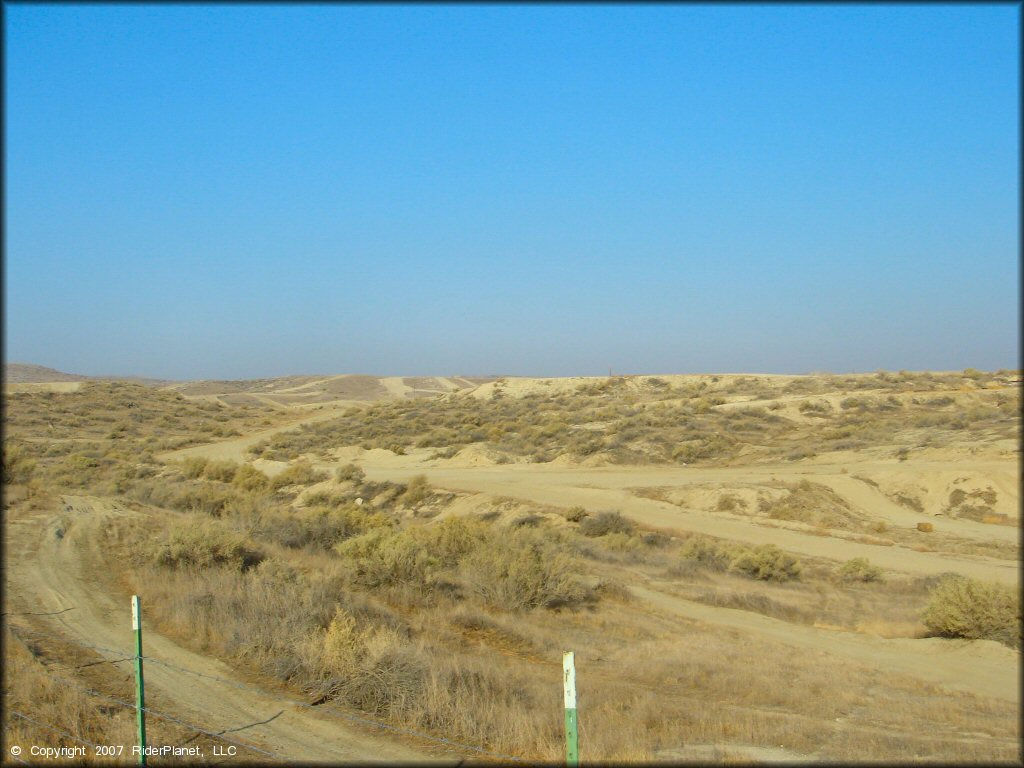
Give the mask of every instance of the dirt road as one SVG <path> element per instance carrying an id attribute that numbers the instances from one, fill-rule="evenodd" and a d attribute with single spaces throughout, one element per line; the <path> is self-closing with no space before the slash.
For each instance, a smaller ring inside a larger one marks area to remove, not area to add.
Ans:
<path id="1" fill-rule="evenodd" d="M 647 585 L 630 587 L 631 592 L 661 610 L 705 623 L 737 629 L 745 633 L 774 640 L 792 647 L 825 652 L 914 677 L 949 688 L 1008 701 L 1018 704 L 1020 700 L 1019 680 L 1020 654 L 993 641 L 960 641 L 935 638 L 919 639 L 884 639 L 853 632 L 824 629 L 790 623 L 748 611 L 706 605 L 674 596 L 658 589 L 654 581 Z"/>
<path id="2" fill-rule="evenodd" d="M 99 569 L 109 568 L 102 560 L 99 541 L 107 522 L 136 513 L 116 503 L 89 497 L 63 497 L 70 511 L 60 514 L 44 514 L 8 521 L 8 601 L 16 611 L 26 606 L 34 612 L 67 611 L 47 618 L 52 629 L 66 639 L 122 652 L 123 657 L 134 654 L 129 602 L 100 589 Z M 434 761 L 445 764 L 456 763 L 456 758 L 440 759 L 386 737 L 377 737 L 354 729 L 341 718 L 300 706 L 297 700 L 277 692 L 261 693 L 250 683 L 243 689 L 150 662 L 145 669 L 148 706 L 215 732 L 234 731 L 232 737 L 290 760 L 332 762 L 383 762 Z M 147 626 L 143 604 L 144 654 L 201 674 L 241 683 L 233 671 L 221 662 L 190 651 Z M 249 759 L 260 759 L 260 753 L 251 753 Z M 102 653 L 108 658 L 117 658 L 116 654 Z"/>
<path id="3" fill-rule="evenodd" d="M 865 483 L 841 473 L 845 466 L 822 463 L 795 465 L 791 463 L 742 467 L 594 467 L 518 464 L 472 467 L 438 466 L 438 462 L 426 460 L 431 451 L 415 451 L 399 456 L 386 451 L 371 451 L 359 461 L 369 479 L 403 481 L 423 473 L 435 487 L 503 496 L 563 507 L 581 505 L 590 509 L 615 509 L 645 525 L 715 536 L 750 544 L 771 543 L 800 555 L 843 560 L 862 556 L 884 569 L 918 575 L 934 575 L 952 570 L 970 577 L 1019 585 L 1021 561 L 917 551 L 902 546 L 881 546 L 756 523 L 753 519 L 685 509 L 671 503 L 637 496 L 633 489 L 705 484 L 810 479 L 830 486 L 850 502 L 880 520 L 910 528 L 921 518 L 902 508 Z M 241 437 L 169 452 L 161 456 L 164 461 L 196 456 L 245 461 L 245 450 L 260 439 L 293 427 L 298 423 Z M 979 541 L 1018 543 L 1019 528 L 943 518 L 936 526 L 947 533 Z M 965 460 L 954 464 L 958 469 L 996 474 L 1007 472 L 1008 461 Z M 950 462 L 914 462 L 922 472 L 948 470 Z M 858 471 L 889 469 L 891 463 L 858 463 Z M 334 411 L 313 413 L 301 423 L 330 419 Z M 332 469 L 335 464 L 319 463 L 323 469 Z"/>
<path id="4" fill-rule="evenodd" d="M 670 485 L 680 481 L 681 471 L 677 469 L 553 468 L 524 465 L 461 468 L 401 467 L 374 467 L 364 463 L 367 479 L 405 481 L 418 474 L 426 475 L 431 484 L 446 489 L 488 493 L 563 507 L 581 505 L 589 509 L 615 509 L 640 523 L 666 529 L 699 533 L 751 544 L 771 543 L 797 554 L 843 561 L 855 557 L 865 557 L 878 566 L 893 571 L 922 575 L 954 571 L 972 577 L 1017 585 L 1020 577 L 1020 562 L 975 556 L 915 551 L 904 547 L 875 545 L 831 537 L 825 537 L 781 527 L 773 528 L 736 518 L 684 509 L 671 503 L 635 496 L 628 488 Z M 691 477 L 693 482 L 708 482 L 717 477 L 740 474 L 740 469 L 695 469 Z M 1016 530 L 986 525 L 993 530 L 993 536 L 1004 536 L 1007 530 L 1016 535 Z"/>

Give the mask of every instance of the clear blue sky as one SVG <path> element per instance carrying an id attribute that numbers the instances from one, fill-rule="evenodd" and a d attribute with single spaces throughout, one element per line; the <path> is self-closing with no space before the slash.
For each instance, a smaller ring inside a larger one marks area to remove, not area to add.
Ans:
<path id="1" fill-rule="evenodd" d="M 89 374 L 121 373 L 173 378 L 245 378 L 299 373 L 589 375 L 607 373 L 864 371 L 1019 367 L 1019 8 L 1015 5 L 687 5 L 616 6 L 98 5 L 5 5 L 6 125 L 5 358 Z"/>

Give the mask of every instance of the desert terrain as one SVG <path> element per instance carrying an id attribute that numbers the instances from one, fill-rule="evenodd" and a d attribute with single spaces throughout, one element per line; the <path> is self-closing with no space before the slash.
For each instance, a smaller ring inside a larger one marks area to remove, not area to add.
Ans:
<path id="1" fill-rule="evenodd" d="M 12 364 L 4 369 L 5 744 L 86 746 L 135 743 L 130 595 L 143 599 L 149 742 L 235 748 L 245 761 L 402 762 L 556 762 L 564 758 L 561 652 L 575 651 L 582 761 L 919 762 L 1020 762 L 1020 371 L 980 371 L 789 375 L 735 374 L 538 378 L 303 376 L 245 381 L 107 380 Z"/>

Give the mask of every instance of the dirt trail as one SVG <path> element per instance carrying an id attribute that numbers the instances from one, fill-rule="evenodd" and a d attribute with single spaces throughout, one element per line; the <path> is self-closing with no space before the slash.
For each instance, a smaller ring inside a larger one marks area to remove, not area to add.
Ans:
<path id="1" fill-rule="evenodd" d="M 557 506 L 581 505 L 591 509 L 616 509 L 643 524 L 674 530 L 701 533 L 750 544 L 771 543 L 801 555 L 843 560 L 863 556 L 884 569 L 920 575 L 955 571 L 971 577 L 1018 585 L 1020 580 L 1020 562 L 968 555 L 959 556 L 863 543 L 834 537 L 823 537 L 783 527 L 772 527 L 738 518 L 684 509 L 670 503 L 636 496 L 631 489 L 646 487 L 668 487 L 695 484 L 811 479 L 828 485 L 859 507 L 882 519 L 909 527 L 919 519 L 864 483 L 840 472 L 846 465 L 814 464 L 801 465 L 785 464 L 744 467 L 592 467 L 521 464 L 473 467 L 444 467 L 425 460 L 425 452 L 399 456 L 384 452 L 368 452 L 361 462 L 369 479 L 402 481 L 424 473 L 432 484 L 443 488 L 500 495 Z M 162 461 L 194 456 L 245 461 L 245 449 L 264 438 L 302 424 L 331 419 L 337 411 L 318 412 L 297 422 L 232 439 L 161 454 Z M 950 533 L 975 540 L 1017 543 L 1019 529 L 944 518 L 937 526 Z M 988 459 L 966 459 L 951 463 L 961 471 L 1005 472 L 1008 462 Z M 923 471 L 949 470 L 951 462 L 914 462 Z M 892 469 L 892 462 L 862 462 L 856 468 L 863 471 Z M 332 469 L 334 464 L 319 464 L 323 468 Z"/>
<path id="2" fill-rule="evenodd" d="M 263 440 L 281 432 L 293 430 L 303 425 L 329 420 L 336 417 L 353 405 L 366 405 L 358 401 L 335 401 L 310 414 L 303 416 L 285 424 L 250 433 L 234 438 L 161 453 L 157 455 L 158 460 L 165 461 L 181 460 L 190 457 L 204 457 L 212 459 L 229 459 L 240 463 L 246 461 L 246 452 L 248 448 Z M 289 411 L 302 412 L 296 407 L 285 407 Z"/>
<path id="3" fill-rule="evenodd" d="M 920 575 L 932 575 L 952 570 L 972 577 L 1016 585 L 1020 576 L 1020 562 L 975 556 L 920 552 L 902 547 L 873 545 L 832 537 L 823 537 L 786 528 L 775 528 L 735 518 L 683 509 L 667 502 L 635 496 L 627 487 L 669 485 L 671 472 L 678 476 L 681 470 L 601 468 L 541 468 L 529 465 L 512 465 L 497 467 L 446 468 L 417 467 L 409 468 L 375 467 L 363 463 L 368 479 L 406 481 L 417 473 L 426 475 L 431 484 L 442 488 L 500 495 L 564 507 L 580 504 L 589 509 L 618 509 L 625 515 L 644 524 L 672 530 L 700 533 L 750 544 L 770 543 L 801 555 L 839 560 L 863 556 L 884 569 Z M 741 473 L 733 469 L 694 471 L 699 482 L 706 482 L 717 474 Z M 1003 532 L 991 526 L 997 535 Z"/>
<path id="4" fill-rule="evenodd" d="M 70 610 L 48 619 L 54 630 L 69 640 L 121 651 L 125 657 L 133 654 L 129 601 L 111 596 L 99 588 L 98 570 L 110 567 L 103 562 L 99 541 L 106 521 L 137 514 L 117 504 L 90 497 L 64 497 L 70 511 L 8 521 L 8 598 L 37 612 Z M 149 662 L 146 667 L 147 704 L 155 709 L 215 731 L 245 729 L 230 736 L 291 760 L 338 762 L 356 761 L 403 762 L 441 759 L 398 743 L 354 730 L 341 719 L 299 706 L 296 700 L 278 692 L 259 693 L 249 682 L 244 690 Z M 146 626 L 145 605 L 143 601 L 144 654 L 199 673 L 241 683 L 233 671 L 219 661 L 191 652 Z"/>
<path id="5" fill-rule="evenodd" d="M 747 611 L 706 605 L 670 595 L 655 588 L 656 581 L 648 585 L 629 587 L 634 594 L 662 610 L 705 623 L 728 627 L 777 641 L 793 647 L 820 651 L 845 657 L 871 666 L 899 672 L 952 689 L 1012 702 L 1019 704 L 1020 654 L 992 641 L 949 640 L 936 638 L 920 639 L 883 639 L 852 632 L 824 629 L 790 623 Z"/>

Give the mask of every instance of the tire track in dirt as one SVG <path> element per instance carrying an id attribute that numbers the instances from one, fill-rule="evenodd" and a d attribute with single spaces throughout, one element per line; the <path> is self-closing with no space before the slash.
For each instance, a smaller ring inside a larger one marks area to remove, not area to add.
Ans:
<path id="1" fill-rule="evenodd" d="M 949 688 L 1019 704 L 1020 653 L 990 641 L 951 640 L 938 638 L 916 639 L 883 639 L 852 632 L 823 629 L 790 623 L 747 611 L 706 605 L 668 594 L 655 588 L 655 581 L 646 586 L 632 585 L 629 590 L 638 597 L 664 611 L 707 624 L 727 627 L 776 641 L 794 647 L 838 655 L 870 666 L 908 675 Z"/>
<path id="2" fill-rule="evenodd" d="M 844 561 L 854 557 L 865 557 L 884 569 L 918 575 L 934 575 L 952 571 L 976 578 L 1017 585 L 1020 578 L 1020 560 L 1001 560 L 985 557 L 916 551 L 903 547 L 888 547 L 831 537 L 824 537 L 787 528 L 774 527 L 681 508 L 670 503 L 636 496 L 625 487 L 611 487 L 618 479 L 637 485 L 658 485 L 653 480 L 659 473 L 639 468 L 629 475 L 620 470 L 604 473 L 601 469 L 541 470 L 516 467 L 446 468 L 417 467 L 413 468 L 374 467 L 364 464 L 367 479 L 405 481 L 418 474 L 424 474 L 432 485 L 441 488 L 510 497 L 562 507 L 581 505 L 591 510 L 616 509 L 637 522 L 664 529 L 705 534 L 754 545 L 770 543 L 800 555 Z M 706 482 L 711 470 L 700 472 L 700 482 Z"/>
<path id="3" fill-rule="evenodd" d="M 328 715 L 322 715 L 277 692 L 260 693 L 249 683 L 242 683 L 226 664 L 183 648 L 146 625 L 145 598 L 143 594 L 144 654 L 180 667 L 247 686 L 246 690 L 182 673 L 155 663 L 145 667 L 148 706 L 213 731 L 245 729 L 234 736 L 291 760 L 337 762 L 419 762 L 456 763 L 456 758 L 441 758 L 387 739 L 365 734 Z M 38 612 L 70 610 L 44 619 L 52 628 L 69 640 L 121 651 L 123 656 L 134 655 L 134 642 L 128 600 L 115 599 L 101 588 L 97 569 L 109 568 L 102 556 L 99 540 L 118 519 L 138 514 L 116 503 L 89 497 L 64 497 L 67 509 L 63 514 L 39 515 L 8 522 L 8 596 Z M 106 658 L 119 658 L 113 654 L 101 652 Z"/>

